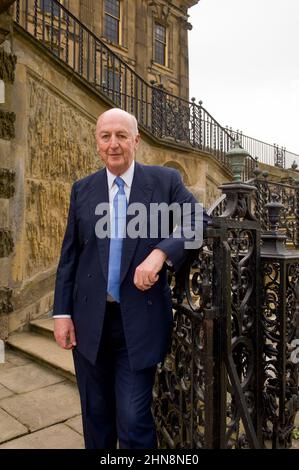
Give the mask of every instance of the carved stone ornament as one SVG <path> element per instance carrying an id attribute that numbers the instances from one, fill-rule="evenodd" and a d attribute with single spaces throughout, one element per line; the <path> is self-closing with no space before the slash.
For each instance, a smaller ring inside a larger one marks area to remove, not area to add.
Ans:
<path id="1" fill-rule="evenodd" d="M 16 55 L 10 54 L 5 52 L 3 48 L 0 48 L 0 79 L 4 81 L 5 82 L 13 83 L 15 78 L 15 70 L 17 59 Z"/>
<path id="2" fill-rule="evenodd" d="M 14 183 L 15 181 L 15 172 L 11 170 L 3 168 L 1 168 L 0 171 L 0 198 L 5 198 L 7 199 L 13 196 L 15 191 Z"/>
<path id="3" fill-rule="evenodd" d="M 0 110 L 0 138 L 3 139 L 9 140 L 15 137 L 15 131 L 14 124 L 16 117 L 15 113 L 11 112 L 7 112 Z"/>
<path id="4" fill-rule="evenodd" d="M 9 256 L 12 252 L 14 248 L 14 244 L 12 236 L 11 231 L 2 229 L 0 229 L 0 258 L 3 258 Z"/>
<path id="5" fill-rule="evenodd" d="M 12 294 L 12 289 L 10 289 L 6 287 L 0 287 L 0 315 L 9 313 L 13 311 L 13 306 L 11 302 Z"/>

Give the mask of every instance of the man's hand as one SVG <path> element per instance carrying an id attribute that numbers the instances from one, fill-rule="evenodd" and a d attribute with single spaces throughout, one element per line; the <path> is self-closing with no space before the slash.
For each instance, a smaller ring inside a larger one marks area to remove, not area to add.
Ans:
<path id="1" fill-rule="evenodd" d="M 57 343 L 61 348 L 66 349 L 73 349 L 76 345 L 75 331 L 73 322 L 71 318 L 54 318 L 54 335 Z"/>
<path id="2" fill-rule="evenodd" d="M 164 263 L 167 258 L 167 256 L 162 250 L 158 249 L 154 249 L 146 259 L 136 268 L 134 276 L 134 283 L 137 288 L 144 291 L 152 287 L 157 281 L 159 277 L 158 273 L 161 269 Z"/>

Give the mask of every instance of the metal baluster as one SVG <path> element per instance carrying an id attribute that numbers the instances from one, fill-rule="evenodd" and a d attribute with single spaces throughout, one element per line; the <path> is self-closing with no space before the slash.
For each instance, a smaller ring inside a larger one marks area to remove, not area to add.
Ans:
<path id="1" fill-rule="evenodd" d="M 203 144 L 205 137 L 205 120 L 203 117 L 203 111 L 202 106 L 203 102 L 201 101 L 199 101 L 199 148 L 202 149 L 204 144 Z"/>
<path id="2" fill-rule="evenodd" d="M 61 20 L 62 10 L 60 6 L 58 8 L 58 41 L 58 56 L 60 59 L 61 49 L 61 33 L 62 29 L 61 24 Z"/>
<path id="3" fill-rule="evenodd" d="M 93 38 L 93 49 L 94 53 L 93 62 L 94 60 L 93 69 L 93 82 L 95 86 L 97 83 L 97 43 L 94 37 Z"/>
<path id="4" fill-rule="evenodd" d="M 125 99 L 125 103 L 124 108 L 126 112 L 128 109 L 128 101 L 127 84 L 127 68 L 125 64 L 124 66 L 124 87 Z"/>
<path id="5" fill-rule="evenodd" d="M 78 41 L 79 41 L 79 73 L 82 77 L 83 73 L 83 30 L 81 26 L 80 25 Z"/>
<path id="6" fill-rule="evenodd" d="M 86 66 L 87 70 L 87 80 L 90 81 L 90 36 L 89 32 L 86 31 L 87 37 L 87 62 Z"/>
<path id="7" fill-rule="evenodd" d="M 20 0 L 17 0 L 16 5 L 16 21 L 19 25 L 20 21 Z"/>
<path id="8" fill-rule="evenodd" d="M 45 14 L 44 1 L 46 0 L 42 0 L 42 42 L 45 43 L 45 27 L 46 29 L 45 22 Z"/>
<path id="9" fill-rule="evenodd" d="M 66 41 L 65 54 L 65 58 L 67 65 L 69 61 L 69 16 L 70 15 L 66 14 Z"/>
<path id="10" fill-rule="evenodd" d="M 116 71 L 115 62 L 115 57 L 113 54 L 112 59 L 112 99 L 114 103 L 115 101 L 115 75 Z"/>
<path id="11" fill-rule="evenodd" d="M 50 35 L 50 47 L 51 51 L 53 51 L 53 47 L 54 41 L 53 42 L 54 28 L 54 4 L 52 0 L 51 5 L 51 18 Z"/>
<path id="12" fill-rule="evenodd" d="M 103 82 L 103 58 L 102 47 L 102 43 L 100 43 L 100 80 L 99 84 L 100 88 L 101 89 Z M 97 46 L 97 53 L 98 51 L 98 44 Z"/>
<path id="13" fill-rule="evenodd" d="M 76 23 L 73 19 L 73 66 L 73 70 L 76 70 Z"/>
<path id="14" fill-rule="evenodd" d="M 28 30 L 28 0 L 26 0 L 25 3 L 25 28 L 27 32 Z"/>
<path id="15" fill-rule="evenodd" d="M 145 126 L 148 130 L 149 124 L 149 122 L 148 109 L 149 111 L 148 98 L 149 87 L 146 83 L 146 90 L 145 103 L 146 119 Z"/>
<path id="16" fill-rule="evenodd" d="M 37 6 L 38 0 L 34 0 L 34 37 L 37 38 Z"/>
<path id="17" fill-rule="evenodd" d="M 133 80 L 133 75 L 131 71 L 130 72 L 130 85 L 131 101 L 131 112 L 132 114 L 134 110 L 134 106 L 133 91 L 133 85 L 134 87 Z"/>
<path id="18" fill-rule="evenodd" d="M 143 126 L 144 122 L 144 112 L 143 108 L 144 104 L 144 93 L 143 89 L 144 85 L 142 81 L 141 83 L 141 98 L 140 96 L 141 101 L 140 106 L 141 104 L 140 115 L 140 120 Z"/>
<path id="19" fill-rule="evenodd" d="M 108 51 L 107 52 L 107 69 L 106 67 L 107 73 L 107 81 L 106 79 L 107 85 L 107 90 L 106 92 L 108 97 L 110 97 L 111 93 L 110 92 L 110 62 L 109 58 L 110 59 Z"/>

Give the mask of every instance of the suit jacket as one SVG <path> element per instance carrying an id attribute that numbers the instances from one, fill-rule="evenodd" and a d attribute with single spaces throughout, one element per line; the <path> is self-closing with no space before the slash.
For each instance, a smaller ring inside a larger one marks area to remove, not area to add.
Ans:
<path id="1" fill-rule="evenodd" d="M 96 206 L 100 203 L 109 201 L 106 168 L 74 183 L 72 189 L 67 226 L 63 242 L 56 280 L 53 315 L 70 314 L 74 323 L 78 349 L 91 363 L 95 363 L 101 338 L 106 307 L 109 249 L 109 238 L 99 239 L 95 233 L 95 226 L 99 218 L 95 213 Z M 177 270 L 185 259 L 187 253 L 184 249 L 184 238 L 163 238 L 159 232 L 156 238 L 126 238 L 123 243 L 121 266 L 120 304 L 131 370 L 143 369 L 163 361 L 168 348 L 172 327 L 172 313 L 171 292 L 167 282 L 167 265 L 162 268 L 157 282 L 148 291 L 142 291 L 136 288 L 133 282 L 136 267 L 146 258 L 155 247 L 164 250 L 173 265 L 173 269 Z M 148 210 L 150 202 L 169 204 L 176 202 L 182 204 L 186 202 L 194 204 L 196 200 L 183 184 L 179 172 L 171 168 L 141 165 L 136 162 L 129 203 L 137 202 L 143 203 Z M 132 216 L 127 216 L 127 224 Z M 149 224 L 149 216 L 144 222 Z"/>

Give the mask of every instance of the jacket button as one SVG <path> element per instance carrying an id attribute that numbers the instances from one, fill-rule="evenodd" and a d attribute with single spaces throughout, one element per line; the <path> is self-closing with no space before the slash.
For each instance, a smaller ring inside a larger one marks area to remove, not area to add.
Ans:
<path id="1" fill-rule="evenodd" d="M 88 243 L 89 239 L 85 239 L 84 242 L 85 245 Z"/>
<path id="2" fill-rule="evenodd" d="M 154 303 L 150 300 L 148 300 L 147 303 L 148 305 L 152 305 Z"/>
<path id="3" fill-rule="evenodd" d="M 89 272 L 87 276 L 89 277 L 87 278 L 89 278 L 93 277 L 92 276 Z"/>

